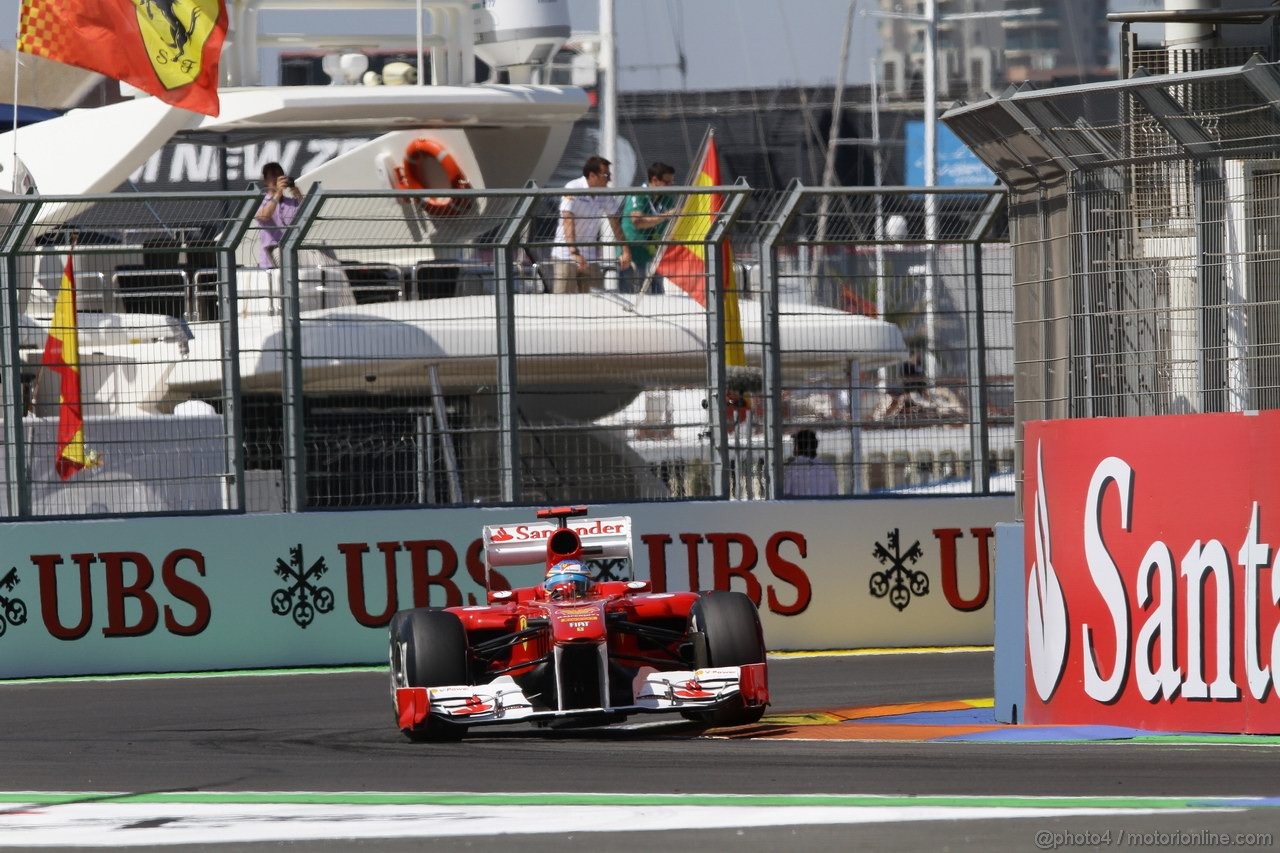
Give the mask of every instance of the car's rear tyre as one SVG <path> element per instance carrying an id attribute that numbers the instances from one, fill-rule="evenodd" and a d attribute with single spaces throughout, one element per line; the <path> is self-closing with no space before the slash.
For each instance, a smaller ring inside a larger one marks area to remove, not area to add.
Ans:
<path id="1" fill-rule="evenodd" d="M 389 657 L 392 698 L 397 687 L 431 687 L 470 684 L 466 631 L 460 619 L 453 613 L 427 608 L 397 611 L 389 626 Z M 467 727 L 443 722 L 429 717 L 421 727 L 403 732 L 410 740 L 419 741 L 457 740 L 465 734 Z"/>
<path id="2" fill-rule="evenodd" d="M 690 612 L 690 630 L 694 638 L 694 666 L 699 669 L 711 667 L 740 666 L 765 662 L 766 652 L 757 609 L 749 597 L 742 593 L 733 591 L 714 591 L 702 595 L 693 605 Z M 748 707 L 741 698 L 710 712 L 688 712 L 685 716 L 714 727 L 733 726 L 755 723 L 763 716 L 764 706 Z"/>

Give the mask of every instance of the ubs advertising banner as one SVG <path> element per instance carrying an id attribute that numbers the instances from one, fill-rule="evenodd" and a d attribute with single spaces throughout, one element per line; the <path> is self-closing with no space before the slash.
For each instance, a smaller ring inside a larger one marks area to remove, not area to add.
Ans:
<path id="1" fill-rule="evenodd" d="M 485 605 L 481 527 L 500 523 L 513 538 L 536 536 L 534 509 L 452 509 L 15 523 L 6 526 L 6 559 L 0 574 L 0 677 L 380 663 L 386 659 L 387 624 L 397 608 Z M 1013 517 L 1011 497 L 880 500 L 876 501 L 609 505 L 571 523 L 589 529 L 594 516 L 632 516 L 634 572 L 657 590 L 732 589 L 747 593 L 759 608 L 769 649 L 990 644 L 993 630 L 990 577 L 993 526 Z M 501 568 L 496 585 L 526 586 L 542 580 L 539 567 Z M 624 558 L 594 561 L 598 576 L 624 576 L 629 569 Z"/>
<path id="2" fill-rule="evenodd" d="M 1280 522 L 1280 412 L 1039 422 L 1025 425 L 1025 548 L 1028 669 L 1025 721 L 1032 723 L 1098 723 L 1160 730 L 1280 733 L 1276 667 L 1280 664 L 1280 574 L 1274 567 Z"/>

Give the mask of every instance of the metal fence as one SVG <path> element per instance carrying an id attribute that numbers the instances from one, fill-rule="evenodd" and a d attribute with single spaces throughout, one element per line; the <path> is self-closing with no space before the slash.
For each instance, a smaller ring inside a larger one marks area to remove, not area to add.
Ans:
<path id="1" fill-rule="evenodd" d="M 556 230 L 564 189 L 372 192 L 311 190 L 281 243 L 279 269 L 258 267 L 257 194 L 29 197 L 4 201 L 3 272 L 4 516 L 35 517 L 153 512 L 268 511 L 436 505 L 805 497 L 816 490 L 790 478 L 796 432 L 810 429 L 836 484 L 821 496 L 1004 491 L 1013 468 L 1011 310 L 1003 192 L 995 189 L 932 190 L 932 201 L 919 189 L 758 192 L 743 185 L 713 188 L 669 187 L 650 193 L 671 216 L 630 247 L 653 261 L 628 270 L 609 225 L 577 235 L 593 281 L 588 292 L 562 292 L 566 263 L 579 265 Z M 90 466 L 64 479 L 54 469 L 66 410 L 54 371 L 41 366 L 68 257 L 75 270 L 84 441 Z M 579 192 L 604 212 L 645 189 Z"/>
<path id="2" fill-rule="evenodd" d="M 1280 406 L 1280 217 L 1280 66 L 1254 58 L 1238 67 L 1134 78 L 1120 82 L 1041 91 L 1027 89 L 950 111 L 944 119 L 1009 186 L 1010 241 L 1015 260 L 1016 415 L 1019 428 L 1027 420 L 1257 410 Z M 1120 119 L 1106 124 L 1084 121 L 1089 100 L 1114 100 Z M 1022 471 L 1020 430 L 1017 471 Z"/>

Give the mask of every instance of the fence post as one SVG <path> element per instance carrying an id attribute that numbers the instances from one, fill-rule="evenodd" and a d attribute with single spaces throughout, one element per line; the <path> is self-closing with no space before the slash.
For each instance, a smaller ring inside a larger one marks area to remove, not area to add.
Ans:
<path id="1" fill-rule="evenodd" d="M 769 482 L 767 499 L 783 498 L 784 451 L 781 396 L 782 386 L 781 375 L 780 330 L 778 306 L 779 292 L 777 269 L 777 242 L 790 223 L 804 193 L 804 189 L 799 180 L 793 178 L 789 184 L 761 241 L 761 311 L 763 331 L 762 388 L 766 437 L 765 464 Z"/>
<path id="2" fill-rule="evenodd" d="M 496 243 L 495 250 L 496 284 L 495 288 L 499 402 L 497 408 L 499 427 L 499 459 L 501 471 L 501 500 L 508 503 L 518 501 L 522 493 L 520 449 L 518 419 L 519 415 L 514 274 L 516 245 L 531 216 L 536 196 L 533 191 L 536 187 L 530 182 L 530 193 L 520 197 Z"/>
<path id="3" fill-rule="evenodd" d="M 971 244 L 974 269 L 972 280 L 973 299 L 968 312 L 968 371 L 970 379 L 969 410 L 970 448 L 972 463 L 970 467 L 971 487 L 975 494 L 986 494 L 990 491 L 989 482 L 988 457 L 989 442 L 988 431 L 986 346 L 985 337 L 983 255 L 981 242 L 975 242 Z"/>
<path id="4" fill-rule="evenodd" d="M 10 517 L 25 518 L 31 516 L 31 496 L 24 427 L 23 383 L 21 378 L 20 343 L 19 274 L 17 251 L 31 229 L 42 201 L 24 199 L 8 229 L 2 249 L 4 260 L 4 299 L 0 301 L 0 340 L 2 344 L 0 362 L 3 366 L 3 381 L 2 409 L 4 417 L 4 438 L 7 454 L 5 475 Z"/>
<path id="5" fill-rule="evenodd" d="M 726 265 L 721 245 L 746 199 L 746 182 L 739 181 L 739 191 L 728 195 L 727 206 L 709 229 L 704 247 L 704 257 L 713 257 L 706 294 L 707 301 L 708 387 L 710 391 L 710 427 L 713 444 L 712 467 L 712 479 L 719 498 L 731 497 L 727 410 L 728 398 L 728 380 L 726 358 L 725 299 Z M 745 338 L 739 313 L 738 334 Z M 740 341 L 745 351 L 745 340 Z"/>
<path id="6" fill-rule="evenodd" d="M 239 512 L 246 511 L 244 437 L 243 413 L 241 405 L 241 385 L 238 317 L 238 287 L 236 275 L 236 250 L 245 238 L 260 202 L 258 196 L 249 196 L 241 202 L 233 228 L 219 247 L 217 257 L 219 281 L 225 283 L 219 293 L 220 334 L 225 358 L 222 374 L 224 432 L 226 439 L 224 470 L 230 469 L 230 482 L 224 482 L 224 502 Z"/>
<path id="7" fill-rule="evenodd" d="M 293 224 L 286 232 L 280 248 L 281 265 L 279 271 L 282 302 L 282 390 L 284 453 L 283 466 L 286 512 L 301 512 L 306 506 L 306 472 L 303 381 L 298 248 L 324 200 L 320 184 L 314 184 L 304 199 Z"/>

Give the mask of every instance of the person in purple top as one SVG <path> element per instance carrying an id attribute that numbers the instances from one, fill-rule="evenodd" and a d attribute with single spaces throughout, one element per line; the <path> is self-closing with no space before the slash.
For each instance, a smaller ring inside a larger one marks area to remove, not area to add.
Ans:
<path id="1" fill-rule="evenodd" d="M 278 248 L 288 227 L 292 224 L 302 201 L 302 195 L 291 178 L 287 177 L 280 163 L 272 161 L 263 166 L 263 183 L 265 194 L 256 216 L 260 231 L 259 240 L 259 263 L 261 267 L 268 268 L 279 266 Z"/>

